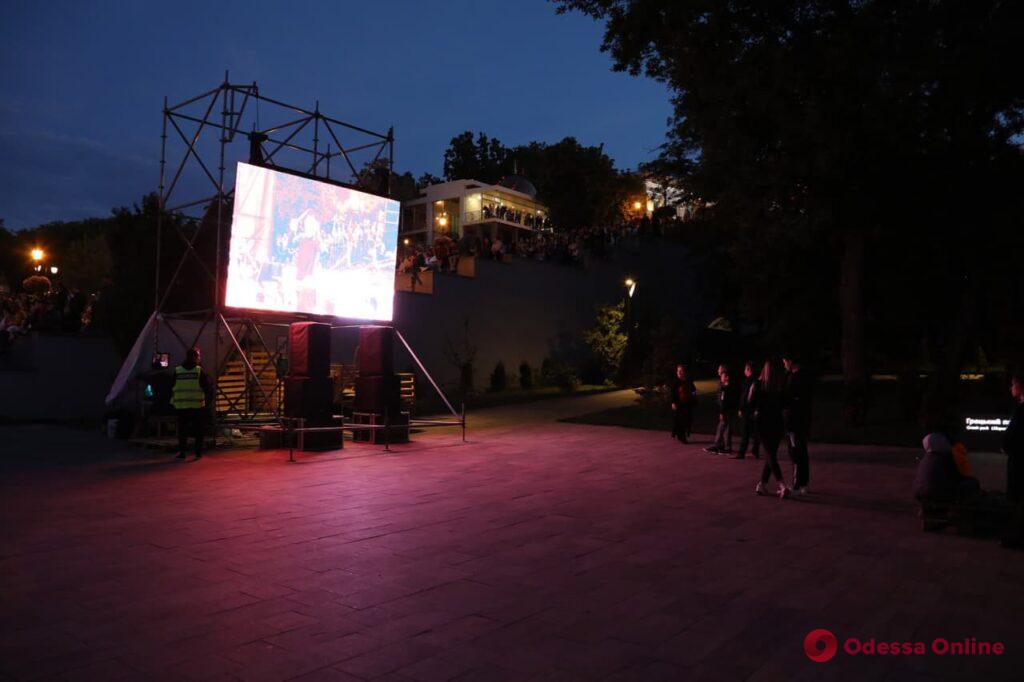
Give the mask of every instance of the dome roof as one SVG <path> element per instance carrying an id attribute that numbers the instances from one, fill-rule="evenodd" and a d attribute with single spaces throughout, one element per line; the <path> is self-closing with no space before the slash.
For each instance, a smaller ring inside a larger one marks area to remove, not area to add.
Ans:
<path id="1" fill-rule="evenodd" d="M 535 200 L 537 197 L 537 190 L 533 184 L 526 178 L 520 175 L 514 174 L 502 177 L 498 182 L 497 185 L 501 186 L 526 194 Z"/>

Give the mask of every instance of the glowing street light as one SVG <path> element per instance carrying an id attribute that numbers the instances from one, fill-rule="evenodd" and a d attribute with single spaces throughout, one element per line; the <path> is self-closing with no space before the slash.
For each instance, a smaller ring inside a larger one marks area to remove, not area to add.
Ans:
<path id="1" fill-rule="evenodd" d="M 629 297 L 632 298 L 634 294 L 637 284 L 635 280 L 631 278 L 627 278 L 624 283 L 627 288 Z"/>
<path id="2" fill-rule="evenodd" d="M 45 257 L 45 253 L 42 249 L 37 247 L 38 248 L 33 248 L 30 252 L 31 257 L 34 262 L 39 263 Z"/>
<path id="3" fill-rule="evenodd" d="M 409 238 L 404 238 L 403 240 L 403 244 L 406 246 L 407 246 L 411 243 L 410 242 Z"/>
<path id="4" fill-rule="evenodd" d="M 633 204 L 633 209 L 639 211 L 642 207 L 642 203 L 639 201 L 635 201 Z"/>
<path id="5" fill-rule="evenodd" d="M 56 266 L 51 266 L 50 269 L 51 274 L 55 275 L 59 273 L 59 268 Z"/>

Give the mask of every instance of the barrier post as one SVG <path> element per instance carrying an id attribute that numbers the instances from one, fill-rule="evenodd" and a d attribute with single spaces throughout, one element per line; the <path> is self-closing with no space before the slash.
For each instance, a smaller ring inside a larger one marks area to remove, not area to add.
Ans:
<path id="1" fill-rule="evenodd" d="M 390 438 L 389 413 L 389 409 L 385 406 L 383 417 L 384 415 L 384 427 L 385 447 L 385 451 L 388 452 L 390 451 Z"/>
<path id="2" fill-rule="evenodd" d="M 295 462 L 294 455 L 294 440 L 295 436 L 294 425 L 294 420 L 290 419 L 285 421 L 288 425 L 288 429 L 286 433 L 289 449 L 289 462 Z"/>

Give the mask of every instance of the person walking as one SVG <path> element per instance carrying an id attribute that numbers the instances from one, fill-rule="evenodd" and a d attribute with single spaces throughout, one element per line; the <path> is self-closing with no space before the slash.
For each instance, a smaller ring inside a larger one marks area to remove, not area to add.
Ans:
<path id="1" fill-rule="evenodd" d="M 719 409 L 718 422 L 715 438 L 712 445 L 704 450 L 712 454 L 732 454 L 732 427 L 739 401 L 739 392 L 737 383 L 732 381 L 730 373 L 726 366 L 722 365 L 719 369 L 720 386 L 717 400 Z"/>
<path id="2" fill-rule="evenodd" d="M 794 465 L 793 489 L 797 494 L 804 495 L 809 492 L 809 463 L 808 442 L 811 417 L 812 383 L 808 372 L 801 367 L 795 355 L 790 353 L 784 356 L 783 363 L 787 373 L 784 408 L 784 418 L 787 442 L 790 457 Z"/>
<path id="3" fill-rule="evenodd" d="M 184 362 L 175 368 L 171 402 L 176 412 L 179 448 L 175 459 L 181 460 L 185 459 L 189 434 L 193 437 L 195 442 L 194 451 L 197 460 L 202 457 L 205 433 L 205 414 L 207 406 L 211 402 L 212 390 L 208 378 L 201 368 L 201 354 L 199 349 L 194 347 L 187 352 Z"/>
<path id="4" fill-rule="evenodd" d="M 770 360 L 766 360 L 759 376 L 759 389 L 757 403 L 756 428 L 765 452 L 765 461 L 760 479 L 755 488 L 755 494 L 760 495 L 769 494 L 767 487 L 770 478 L 773 474 L 778 483 L 777 494 L 783 500 L 791 495 L 791 490 L 786 484 L 778 460 L 778 451 L 785 429 L 783 418 L 783 406 L 785 386 L 785 379 L 780 368 Z"/>
<path id="5" fill-rule="evenodd" d="M 754 372 L 754 364 L 748 361 L 744 367 L 744 382 L 740 392 L 738 411 L 741 427 L 741 438 L 738 453 L 731 456 L 735 459 L 745 459 L 749 444 L 754 458 L 760 458 L 760 439 L 757 431 L 756 422 L 757 403 L 759 387 L 759 381 Z"/>
<path id="6" fill-rule="evenodd" d="M 685 366 L 681 363 L 676 366 L 675 374 L 670 384 L 670 404 L 673 415 L 672 437 L 678 438 L 681 443 L 687 443 L 692 425 L 692 413 L 696 398 L 696 388 L 692 380 L 688 377 Z"/>
<path id="7" fill-rule="evenodd" d="M 1007 456 L 1006 485 L 1006 495 L 1013 511 L 1009 531 L 1000 544 L 1007 548 L 1019 549 L 1024 548 L 1024 373 L 1012 376 L 1010 390 L 1014 406 L 1010 421 L 1003 435 L 1002 450 Z"/>

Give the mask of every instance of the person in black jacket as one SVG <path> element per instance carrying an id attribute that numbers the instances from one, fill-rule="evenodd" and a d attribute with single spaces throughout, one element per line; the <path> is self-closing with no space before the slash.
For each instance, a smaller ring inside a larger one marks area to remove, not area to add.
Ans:
<path id="1" fill-rule="evenodd" d="M 1011 395 L 1013 399 L 1014 407 L 1010 421 L 1003 435 L 1002 450 L 1007 456 L 1006 492 L 1007 499 L 1013 507 L 1013 516 L 1008 535 L 1001 540 L 1004 547 L 1019 549 L 1024 548 L 1024 375 L 1018 374 L 1011 378 Z"/>
<path id="2" fill-rule="evenodd" d="M 808 372 L 802 369 L 794 354 L 787 354 L 782 360 L 787 373 L 784 407 L 784 420 L 786 428 L 786 434 L 790 457 L 794 465 L 793 490 L 799 495 L 807 494 L 809 482 L 809 464 L 808 441 L 811 418 L 812 383 Z"/>
<path id="3" fill-rule="evenodd" d="M 757 430 L 765 451 L 765 461 L 761 476 L 755 488 L 755 493 L 759 495 L 769 494 L 767 487 L 770 478 L 773 474 L 778 482 L 777 494 L 782 499 L 789 497 L 792 490 L 786 485 L 778 460 L 778 451 L 785 429 L 783 418 L 783 405 L 785 385 L 782 370 L 772 360 L 766 360 L 759 377 L 759 387 L 756 422 Z"/>
<path id="4" fill-rule="evenodd" d="M 756 423 L 756 417 L 759 382 L 753 368 L 753 363 L 748 361 L 744 367 L 744 380 L 739 397 L 738 414 L 742 429 L 738 454 L 731 456 L 736 459 L 744 459 L 749 445 L 754 458 L 760 458 L 760 439 L 757 432 Z"/>
<path id="5" fill-rule="evenodd" d="M 728 368 L 724 365 L 719 368 L 720 383 L 717 402 L 719 410 L 718 423 L 714 443 L 704 451 L 714 454 L 732 454 L 732 424 L 738 407 L 740 390 L 737 382 L 732 381 Z"/>
<path id="6" fill-rule="evenodd" d="M 687 443 L 692 423 L 692 413 L 696 398 L 696 387 L 687 375 L 685 366 L 678 363 L 673 380 L 669 383 L 670 399 L 670 405 L 673 415 L 672 437 L 678 438 L 681 443 Z"/>

